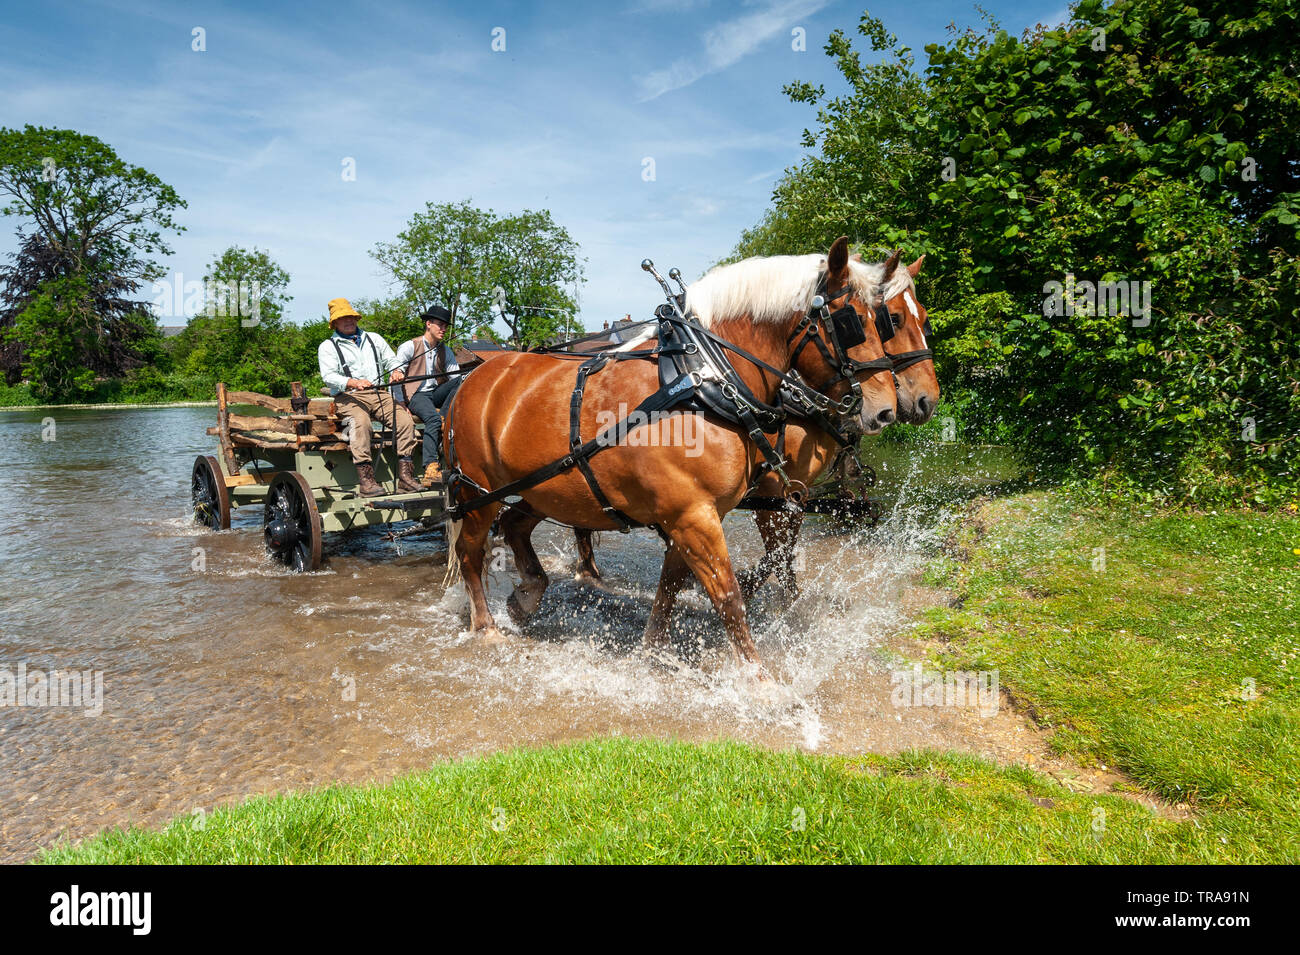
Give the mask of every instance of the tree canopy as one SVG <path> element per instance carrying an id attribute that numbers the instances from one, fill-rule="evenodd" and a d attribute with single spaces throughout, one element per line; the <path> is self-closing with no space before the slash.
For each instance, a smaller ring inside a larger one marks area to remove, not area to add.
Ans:
<path id="1" fill-rule="evenodd" d="M 424 210 L 415 214 L 394 242 L 378 244 L 371 255 L 390 272 L 401 294 L 417 314 L 435 303 L 451 310 L 453 334 L 490 327 L 496 309 L 515 344 L 533 345 L 565 329 L 576 307 L 577 288 L 585 278 L 577 244 L 545 209 L 504 216 L 475 207 L 466 200 L 454 203 L 427 203 Z"/>
<path id="2" fill-rule="evenodd" d="M 159 349 L 157 325 L 142 304 L 133 299 L 142 283 L 160 274 L 152 255 L 167 254 L 166 233 L 179 230 L 172 213 L 185 205 L 172 188 L 142 168 L 129 165 L 99 139 L 71 131 L 28 126 L 22 130 L 0 129 L 0 196 L 4 196 L 3 214 L 19 218 L 20 247 L 8 267 L 0 271 L 0 335 L 6 383 L 27 376 L 40 399 L 74 400 L 89 391 L 98 375 L 120 375 L 157 355 Z"/>
<path id="3" fill-rule="evenodd" d="M 808 251 L 845 232 L 878 253 L 897 244 L 928 255 L 924 293 L 940 336 L 936 348 L 949 410 L 977 429 L 1011 439 L 1042 469 L 1095 476 L 1161 499 L 1276 501 L 1295 494 L 1300 456 L 1300 340 L 1294 335 L 1300 286 L 1300 143 L 1293 117 L 1300 114 L 1300 82 L 1293 67 L 1296 0 L 1246 4 L 1210 0 L 1193 7 L 1171 0 L 1082 0 L 1066 25 L 1013 36 L 991 24 L 928 47 L 924 72 L 879 20 L 864 14 L 857 31 L 876 61 L 868 63 L 843 31 L 835 31 L 825 47 L 845 84 L 832 98 L 819 86 L 794 82 L 785 92 L 818 110 L 804 141 L 813 151 L 778 184 L 769 214 L 740 238 L 736 255 Z M 1047 307 L 1049 282 L 1073 291 L 1120 281 L 1149 296 L 1149 316 L 1079 300 L 1064 312 Z"/>

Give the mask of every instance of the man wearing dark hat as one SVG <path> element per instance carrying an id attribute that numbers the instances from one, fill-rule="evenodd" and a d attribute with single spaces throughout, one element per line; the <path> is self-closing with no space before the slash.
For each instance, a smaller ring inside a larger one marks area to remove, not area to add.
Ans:
<path id="1" fill-rule="evenodd" d="M 424 334 L 401 345 L 396 352 L 396 370 L 391 377 L 394 382 L 402 382 L 400 393 L 395 388 L 395 396 L 406 403 L 412 413 L 424 421 L 423 458 L 425 466 L 423 482 L 427 488 L 441 482 L 442 443 L 441 439 L 442 417 L 439 410 L 454 388 L 459 376 L 448 374 L 460 370 L 451 348 L 442 343 L 451 321 L 451 313 L 443 306 L 433 305 L 423 313 Z M 403 381 L 407 378 L 424 380 Z"/>

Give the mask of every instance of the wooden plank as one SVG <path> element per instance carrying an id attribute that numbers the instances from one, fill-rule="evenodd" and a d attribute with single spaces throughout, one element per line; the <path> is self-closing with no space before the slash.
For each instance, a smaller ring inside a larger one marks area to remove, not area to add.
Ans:
<path id="1" fill-rule="evenodd" d="M 282 432 L 290 434 L 295 433 L 295 423 L 281 418 L 268 416 L 251 416 L 232 413 L 229 416 L 229 425 L 231 429 L 238 431 L 263 431 Z"/>
<path id="2" fill-rule="evenodd" d="M 314 435 L 329 435 L 337 432 L 338 428 L 336 421 L 305 416 L 296 421 L 289 417 L 249 416 L 230 414 L 230 428 L 235 431 L 254 432 L 265 431 L 288 434 L 300 433 Z"/>
<path id="3" fill-rule="evenodd" d="M 265 480 L 260 480 L 256 474 L 241 474 L 235 477 L 225 477 L 225 483 L 227 487 L 246 486 L 246 485 L 268 483 L 278 472 L 264 472 L 262 476 Z"/>
<path id="4" fill-rule="evenodd" d="M 307 407 L 307 400 L 304 386 L 301 381 L 293 381 L 291 385 L 291 410 L 298 409 L 304 411 Z M 301 415 L 292 413 L 291 418 L 295 419 L 293 429 L 299 435 L 307 435 L 313 433 L 311 425 L 302 419 Z"/>
<path id="5" fill-rule="evenodd" d="M 228 393 L 228 404 L 243 405 L 253 405 L 275 411 L 286 413 L 292 412 L 291 400 L 287 398 L 277 398 L 253 392 L 243 391 L 232 391 Z"/>
<path id="6" fill-rule="evenodd" d="M 239 432 L 232 432 L 230 437 L 233 444 L 242 447 L 252 447 L 266 449 L 280 449 L 292 451 L 298 448 L 294 435 L 285 435 L 288 440 L 280 441 L 273 441 Z"/>
<path id="7" fill-rule="evenodd" d="M 228 405 L 228 393 L 224 383 L 218 381 L 217 386 L 219 443 L 228 474 L 239 474 L 241 466 L 234 452 L 234 448 L 230 433 Z"/>

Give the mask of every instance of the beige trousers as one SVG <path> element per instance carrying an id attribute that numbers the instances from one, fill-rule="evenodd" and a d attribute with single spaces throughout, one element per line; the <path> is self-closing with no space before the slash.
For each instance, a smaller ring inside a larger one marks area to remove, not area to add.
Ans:
<path id="1" fill-rule="evenodd" d="M 405 407 L 394 402 L 390 392 L 386 389 L 381 392 L 340 393 L 334 397 L 337 413 L 350 419 L 352 428 L 350 438 L 352 461 L 358 464 L 371 462 L 372 419 L 380 422 L 385 429 L 396 431 L 396 444 L 399 455 L 404 457 L 411 456 L 417 443 L 413 419 Z M 394 413 L 397 425 L 394 430 Z"/>

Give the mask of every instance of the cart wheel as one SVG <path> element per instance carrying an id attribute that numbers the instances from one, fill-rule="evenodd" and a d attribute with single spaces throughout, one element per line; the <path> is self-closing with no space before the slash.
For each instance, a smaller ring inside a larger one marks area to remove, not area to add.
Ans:
<path id="1" fill-rule="evenodd" d="M 192 472 L 191 495 L 194 521 L 213 530 L 227 530 L 230 526 L 230 510 L 229 497 L 223 474 L 215 456 L 201 456 L 196 458 Z"/>
<path id="2" fill-rule="evenodd" d="M 297 472 L 282 471 L 272 480 L 265 499 L 264 520 L 264 538 L 267 551 L 274 558 L 297 572 L 317 571 L 321 564 L 322 532 L 321 521 L 311 488 L 304 477 Z"/>

